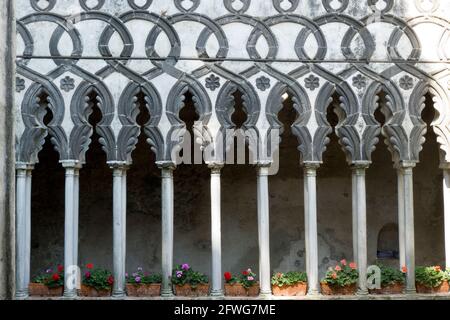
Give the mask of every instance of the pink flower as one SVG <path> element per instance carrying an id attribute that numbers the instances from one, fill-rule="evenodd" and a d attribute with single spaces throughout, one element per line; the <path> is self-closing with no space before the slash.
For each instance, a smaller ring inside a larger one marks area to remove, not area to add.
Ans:
<path id="1" fill-rule="evenodd" d="M 183 264 L 182 267 L 183 270 L 188 271 L 190 268 L 191 267 L 187 264 Z"/>
<path id="2" fill-rule="evenodd" d="M 347 263 L 346 259 L 344 259 L 340 261 L 341 265 L 346 266 L 347 264 Z"/>
<path id="3" fill-rule="evenodd" d="M 90 278 L 91 276 L 91 274 L 88 270 L 85 274 L 85 278 Z"/>
<path id="4" fill-rule="evenodd" d="M 331 276 L 332 276 L 333 279 L 337 279 L 337 275 L 334 271 Z"/>
<path id="5" fill-rule="evenodd" d="M 335 268 L 335 271 L 341 271 L 342 270 L 340 266 L 337 265 Z"/>
<path id="6" fill-rule="evenodd" d="M 254 277 L 250 276 L 246 279 L 248 279 L 248 281 L 253 281 L 254 279 Z"/>
<path id="7" fill-rule="evenodd" d="M 357 264 L 355 262 L 351 262 L 349 265 L 351 269 L 355 270 L 357 268 Z"/>
<path id="8" fill-rule="evenodd" d="M 408 270 L 406 266 L 403 266 L 401 271 L 403 272 L 401 273 L 407 273 Z"/>

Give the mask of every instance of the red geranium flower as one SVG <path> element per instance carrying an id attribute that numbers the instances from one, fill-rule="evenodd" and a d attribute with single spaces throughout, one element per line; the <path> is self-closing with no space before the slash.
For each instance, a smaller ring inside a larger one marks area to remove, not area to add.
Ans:
<path id="1" fill-rule="evenodd" d="M 403 272 L 401 273 L 407 273 L 407 267 L 405 266 L 403 266 L 401 271 Z"/>
<path id="2" fill-rule="evenodd" d="M 94 267 L 92 263 L 88 263 L 86 266 L 87 269 L 93 269 L 93 267 Z"/>
<path id="3" fill-rule="evenodd" d="M 332 274 L 332 278 L 335 279 L 337 279 L 337 275 L 334 271 Z"/>
<path id="4" fill-rule="evenodd" d="M 113 285 L 114 281 L 114 277 L 112 275 L 110 276 L 109 276 L 107 281 L 109 285 Z"/>
<path id="5" fill-rule="evenodd" d="M 224 275 L 224 277 L 227 282 L 231 280 L 232 278 L 232 274 L 229 272 L 225 272 Z"/>
<path id="6" fill-rule="evenodd" d="M 350 268 L 354 270 L 357 268 L 357 264 L 355 262 L 351 262 L 349 265 Z"/>
<path id="7" fill-rule="evenodd" d="M 347 263 L 346 259 L 344 259 L 340 261 L 341 265 L 346 266 L 347 264 Z"/>
<path id="8" fill-rule="evenodd" d="M 54 273 L 52 276 L 52 278 L 54 281 L 58 281 L 60 279 L 60 275 L 58 273 Z"/>
<path id="9" fill-rule="evenodd" d="M 335 268 L 336 271 L 341 271 L 342 270 L 340 266 L 337 265 Z"/>
<path id="10" fill-rule="evenodd" d="M 64 267 L 62 265 L 58 265 L 57 268 L 58 272 L 61 273 L 64 271 Z"/>
<path id="11" fill-rule="evenodd" d="M 248 276 L 249 272 L 246 270 L 241 273 L 245 276 Z"/>
<path id="12" fill-rule="evenodd" d="M 85 278 L 90 278 L 91 274 L 89 271 L 85 273 Z"/>

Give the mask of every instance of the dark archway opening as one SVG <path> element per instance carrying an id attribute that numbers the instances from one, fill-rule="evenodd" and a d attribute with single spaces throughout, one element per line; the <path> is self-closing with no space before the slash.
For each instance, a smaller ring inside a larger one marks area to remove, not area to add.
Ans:
<path id="1" fill-rule="evenodd" d="M 32 173 L 31 212 L 31 278 L 49 268 L 53 268 L 59 264 L 63 264 L 64 232 L 64 170 L 59 163 L 59 155 L 51 141 L 51 135 L 48 134 L 42 149 L 38 154 L 39 160 Z M 53 119 L 53 114 L 49 107 L 48 95 L 44 93 L 39 96 L 41 107 L 45 113 L 43 120 L 44 125 L 48 126 Z"/>
<path id="2" fill-rule="evenodd" d="M 79 261 L 82 267 L 88 263 L 92 263 L 96 266 L 112 269 L 112 254 L 113 250 L 112 245 L 112 221 L 113 219 L 112 208 L 113 201 L 112 196 L 112 170 L 108 167 L 106 155 L 101 145 L 97 127 L 102 120 L 102 115 L 97 98 L 98 94 L 93 89 L 88 95 L 88 103 L 91 110 L 88 120 L 93 129 L 91 140 L 88 151 L 86 153 L 86 163 L 80 171 L 79 204 Z"/>

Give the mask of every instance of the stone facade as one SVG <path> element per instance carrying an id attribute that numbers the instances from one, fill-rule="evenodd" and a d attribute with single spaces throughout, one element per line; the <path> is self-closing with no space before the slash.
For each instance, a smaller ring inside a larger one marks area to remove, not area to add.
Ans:
<path id="1" fill-rule="evenodd" d="M 447 266 L 450 258 L 449 127 L 449 27 L 450 3 L 437 0 L 309 0 L 222 0 L 140 0 L 116 1 L 16 0 L 17 36 L 16 117 L 17 231 L 17 297 L 27 297 L 26 286 L 30 276 L 32 196 L 32 173 L 47 137 L 57 152 L 61 177 L 65 170 L 64 203 L 64 258 L 66 266 L 77 265 L 83 248 L 83 236 L 78 227 L 82 222 L 84 208 L 79 195 L 88 187 L 83 177 L 94 129 L 90 117 L 97 107 L 102 115 L 94 127 L 112 175 L 112 188 L 94 192 L 112 194 L 108 210 L 113 215 L 112 234 L 113 267 L 116 280 L 114 295 L 122 296 L 126 256 L 125 243 L 127 227 L 125 222 L 127 207 L 138 206 L 140 201 L 129 197 L 144 191 L 127 192 L 127 172 L 132 177 L 134 151 L 143 131 L 155 160 L 147 165 L 161 171 L 161 192 L 153 190 L 154 208 L 161 211 L 161 238 L 152 233 L 152 243 L 162 242 L 163 295 L 171 295 L 167 279 L 173 263 L 174 247 L 188 259 L 191 254 L 177 246 L 177 212 L 183 212 L 183 203 L 177 204 L 179 192 L 192 193 L 187 187 L 177 186 L 178 172 L 186 170 L 185 185 L 190 174 L 205 175 L 197 185 L 204 190 L 196 201 L 200 212 L 209 213 L 213 222 L 210 227 L 202 220 L 192 239 L 201 248 L 212 246 L 213 294 L 221 295 L 221 271 L 227 264 L 222 263 L 221 242 L 228 244 L 227 233 L 217 237 L 231 207 L 220 203 L 250 203 L 242 209 L 236 208 L 230 216 L 245 223 L 252 212 L 258 240 L 246 250 L 258 252 L 262 294 L 270 294 L 270 271 L 274 268 L 289 268 L 298 251 L 305 250 L 305 265 L 310 282 L 310 295 L 318 292 L 319 269 L 330 260 L 352 253 L 363 279 L 367 263 L 373 260 L 373 232 L 366 227 L 372 218 L 366 213 L 377 199 L 371 199 L 370 175 L 377 170 L 390 182 L 388 201 L 397 204 L 400 262 L 408 267 L 408 292 L 414 291 L 415 242 L 414 227 L 414 171 L 420 170 L 420 158 L 428 127 L 422 116 L 427 91 L 433 96 L 429 105 L 436 115 L 431 123 L 440 152 L 436 159 L 445 173 L 443 188 Z M 304 185 L 304 193 L 299 191 L 297 210 L 305 213 L 304 225 L 299 224 L 292 238 L 286 237 L 289 253 L 279 254 L 287 247 L 279 240 L 269 243 L 285 225 L 273 222 L 274 201 L 290 183 L 294 189 L 297 183 Z M 242 106 L 247 117 L 241 127 L 249 132 L 248 141 L 257 169 L 230 169 L 225 163 L 225 152 L 231 142 L 225 132 L 239 130 L 232 116 L 236 106 L 235 95 L 242 93 Z M 291 130 L 297 141 L 291 148 L 298 148 L 298 167 L 285 168 L 289 183 L 272 176 L 279 136 L 286 129 L 278 117 L 287 93 L 295 112 Z M 192 130 L 204 153 L 205 167 L 178 168 L 172 155 L 181 146 L 186 129 Z M 338 153 L 337 142 L 342 147 L 348 167 L 347 182 L 334 185 L 332 177 L 345 168 L 343 161 L 327 171 L 326 152 L 333 130 L 337 137 L 332 150 Z M 329 205 L 351 213 L 341 230 L 326 228 L 326 223 L 336 218 L 325 205 L 336 199 L 331 195 L 336 188 L 350 199 L 343 206 Z M 384 139 L 397 173 L 390 176 L 381 169 L 371 170 L 374 151 Z M 180 116 L 189 91 L 198 118 L 190 128 Z M 222 191 L 240 181 L 246 182 L 236 200 L 220 190 L 220 171 L 223 175 Z M 144 96 L 145 106 L 151 118 L 145 123 L 138 123 L 140 93 Z M 337 124 L 332 126 L 326 116 L 334 94 L 339 97 L 335 105 Z M 350 240 L 336 251 L 334 245 L 322 246 L 350 236 Z M 385 119 L 383 124 L 376 120 L 376 112 L 380 107 Z M 202 236 L 212 228 L 211 244 Z M 74 297 L 76 292 L 66 287 L 65 296 Z M 323 186 L 322 168 L 330 181 Z M 365 283 L 359 283 L 360 294 L 366 293 Z M 231 179 L 227 181 L 227 170 L 236 170 Z M 199 265 L 210 258 L 205 256 L 198 259 Z M 379 102 L 381 92 L 385 93 L 385 101 Z M 210 191 L 206 186 L 211 171 Z M 277 190 L 271 182 L 280 184 Z"/>

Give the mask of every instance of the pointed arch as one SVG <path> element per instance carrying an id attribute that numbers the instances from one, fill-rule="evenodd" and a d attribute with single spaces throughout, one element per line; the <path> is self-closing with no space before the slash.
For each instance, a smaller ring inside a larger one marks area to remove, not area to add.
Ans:
<path id="1" fill-rule="evenodd" d="M 96 96 L 97 103 L 102 114 L 102 119 L 96 127 L 97 132 L 101 138 L 99 140 L 103 149 L 107 156 L 107 161 L 117 161 L 117 155 L 115 137 L 111 124 L 114 118 L 114 102 L 111 94 L 107 88 L 99 82 L 93 84 L 88 82 L 84 82 L 79 85 L 72 98 L 71 105 L 71 115 L 74 126 L 70 136 L 70 147 L 69 158 L 64 160 L 76 160 L 85 163 L 85 155 L 91 142 L 90 138 L 93 132 L 93 128 L 89 121 L 89 116 L 92 112 L 92 106 L 89 102 L 88 95 L 94 92 Z"/>
<path id="2" fill-rule="evenodd" d="M 59 153 L 61 159 L 63 159 L 67 153 L 67 138 L 65 133 L 61 126 L 64 115 L 64 101 L 58 89 L 50 82 L 48 83 L 34 83 L 27 91 L 22 102 L 21 109 L 22 118 L 25 128 L 18 144 L 16 153 L 17 161 L 32 164 L 38 163 L 38 153 L 42 148 L 48 134 L 50 134 L 52 144 Z M 42 93 L 47 95 L 48 107 L 53 115 L 52 121 L 46 126 L 43 121 L 46 112 L 41 106 L 41 98 Z"/>
<path id="3" fill-rule="evenodd" d="M 179 114 L 184 105 L 185 95 L 189 90 L 192 94 L 192 97 L 195 109 L 199 115 L 199 120 L 194 125 L 194 132 L 197 137 L 198 134 L 205 143 L 211 140 L 206 137 L 208 131 L 207 126 L 212 113 L 212 107 L 211 102 L 204 88 L 195 81 L 188 79 L 184 79 L 178 81 L 170 91 L 166 107 L 166 114 L 171 125 L 171 127 L 166 137 L 166 148 L 164 152 L 164 157 L 159 161 L 165 161 L 174 162 L 172 155 L 172 151 L 181 146 L 186 128 L 184 122 L 180 119 Z"/>
<path id="4" fill-rule="evenodd" d="M 152 150 L 156 155 L 158 160 L 164 151 L 164 140 L 158 126 L 162 113 L 162 105 L 160 96 L 154 87 L 149 82 L 142 85 L 131 82 L 124 90 L 120 98 L 118 108 L 118 114 L 122 127 L 119 133 L 117 143 L 118 157 L 117 161 L 125 162 L 130 165 L 132 161 L 131 155 L 136 146 L 141 129 L 136 120 L 139 113 L 139 109 L 137 105 L 137 96 L 141 91 L 145 96 L 145 105 L 151 116 L 150 120 L 144 125 L 145 132 L 148 137 L 147 141 L 150 145 Z"/>

